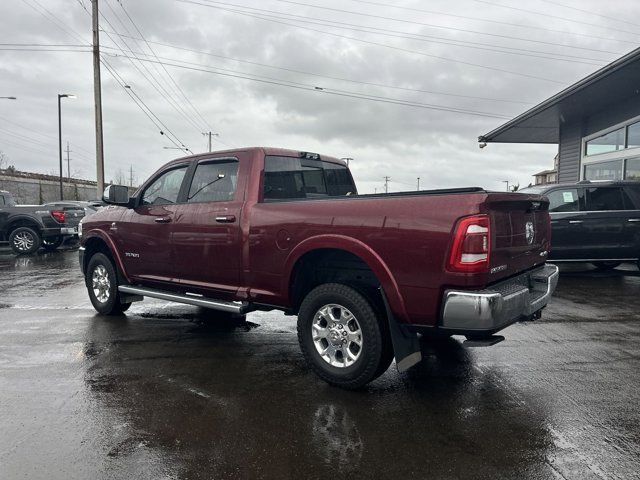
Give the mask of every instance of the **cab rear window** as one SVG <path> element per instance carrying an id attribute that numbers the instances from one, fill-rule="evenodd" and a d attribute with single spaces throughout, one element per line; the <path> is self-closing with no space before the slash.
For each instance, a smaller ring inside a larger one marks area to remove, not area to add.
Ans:
<path id="1" fill-rule="evenodd" d="M 321 197 L 343 196 L 357 193 L 349 171 L 346 166 L 325 161 L 305 158 L 274 156 L 265 156 L 264 185 L 263 189 L 265 201 L 272 201 L 288 199 L 323 198 Z"/>

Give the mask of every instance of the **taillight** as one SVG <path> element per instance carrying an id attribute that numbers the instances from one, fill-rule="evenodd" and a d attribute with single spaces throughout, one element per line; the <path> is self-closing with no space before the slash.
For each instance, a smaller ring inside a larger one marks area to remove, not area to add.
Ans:
<path id="1" fill-rule="evenodd" d="M 482 272 L 487 272 L 489 265 L 490 243 L 490 218 L 486 215 L 475 215 L 460 219 L 457 224 L 455 229 L 453 243 L 449 259 L 448 269 L 452 271 L 471 273 Z"/>
<path id="2" fill-rule="evenodd" d="M 56 210 L 54 210 L 50 212 L 51 216 L 57 221 L 61 223 L 65 223 L 66 216 L 64 211 Z"/>

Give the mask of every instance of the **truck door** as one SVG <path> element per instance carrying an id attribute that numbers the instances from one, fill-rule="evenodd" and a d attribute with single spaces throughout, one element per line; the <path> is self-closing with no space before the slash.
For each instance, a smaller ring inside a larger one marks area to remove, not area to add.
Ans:
<path id="1" fill-rule="evenodd" d="M 624 228 L 624 235 L 622 243 L 622 249 L 624 254 L 624 258 L 640 258 L 640 185 L 625 185 L 623 188 L 623 197 L 626 213 L 626 220 Z"/>
<path id="2" fill-rule="evenodd" d="M 174 224 L 173 238 L 174 258 L 174 274 L 177 281 L 194 293 L 213 295 L 221 299 L 232 298 L 239 288 L 241 281 L 242 257 L 241 217 L 249 162 L 241 162 L 244 154 L 240 153 L 234 158 L 224 157 L 212 158 L 199 161 L 189 180 L 185 201 L 184 214 Z"/>
<path id="3" fill-rule="evenodd" d="M 584 208 L 583 189 L 572 187 L 553 189 L 544 194 L 550 199 L 549 213 L 551 218 L 552 232 L 550 259 L 560 260 L 581 258 L 583 247 L 584 230 L 583 226 Z"/>
<path id="4" fill-rule="evenodd" d="M 584 230 L 584 254 L 581 258 L 606 259 L 614 259 L 625 258 L 625 253 L 622 248 L 628 213 L 625 209 L 623 200 L 621 187 L 617 186 L 586 187 L 586 208 L 588 213 L 584 216 L 582 226 Z"/>
<path id="5" fill-rule="evenodd" d="M 120 221 L 111 226 L 112 232 L 116 238 L 126 270 L 129 275 L 145 282 L 169 282 L 172 276 L 172 257 L 171 236 L 174 223 L 178 220 L 181 212 L 180 195 L 182 186 L 189 164 L 173 165 L 159 173 L 143 191 L 136 207 L 125 212 Z"/>

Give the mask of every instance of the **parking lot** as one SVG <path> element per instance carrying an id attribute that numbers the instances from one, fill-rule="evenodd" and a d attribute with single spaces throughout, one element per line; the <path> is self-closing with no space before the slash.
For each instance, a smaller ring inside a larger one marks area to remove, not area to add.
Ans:
<path id="1" fill-rule="evenodd" d="M 564 268 L 555 298 L 540 321 L 512 326 L 503 332 L 507 340 L 492 348 L 464 349 L 456 339 L 424 345 L 424 362 L 402 375 L 393 367 L 364 391 L 350 392 L 328 386 L 307 369 L 297 346 L 294 318 L 277 313 L 251 313 L 244 324 L 219 324 L 213 312 L 151 300 L 134 304 L 125 316 L 107 318 L 96 315 L 86 295 L 75 249 L 20 257 L 0 249 L 0 399 L 0 478 L 58 479 L 81 478 L 411 478 L 616 479 L 639 478 L 640 466 L 640 275 L 635 265 L 625 265 L 611 272 L 598 272 L 583 264 Z"/>

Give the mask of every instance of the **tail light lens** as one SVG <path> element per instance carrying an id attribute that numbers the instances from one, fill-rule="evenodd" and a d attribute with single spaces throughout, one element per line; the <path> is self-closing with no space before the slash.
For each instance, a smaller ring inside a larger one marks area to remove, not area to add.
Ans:
<path id="1" fill-rule="evenodd" d="M 57 221 L 61 223 L 65 223 L 66 217 L 65 212 L 63 211 L 58 210 L 54 210 L 50 212 L 52 217 Z"/>
<path id="2" fill-rule="evenodd" d="M 488 271 L 489 266 L 490 246 L 490 218 L 486 215 L 475 215 L 460 219 L 457 224 L 455 229 L 453 243 L 449 259 L 448 269 L 452 271 L 470 273 L 484 272 Z"/>

